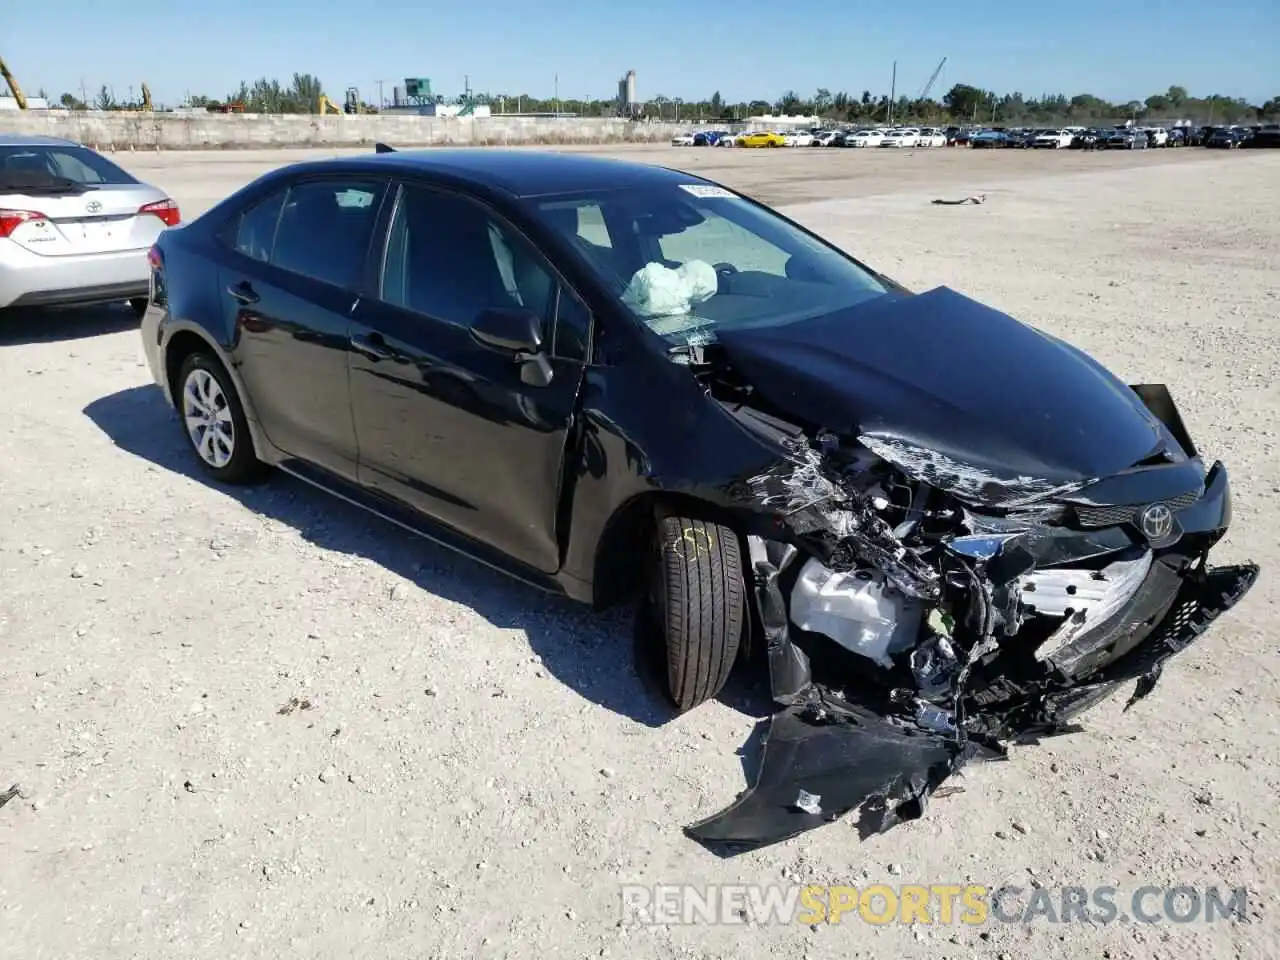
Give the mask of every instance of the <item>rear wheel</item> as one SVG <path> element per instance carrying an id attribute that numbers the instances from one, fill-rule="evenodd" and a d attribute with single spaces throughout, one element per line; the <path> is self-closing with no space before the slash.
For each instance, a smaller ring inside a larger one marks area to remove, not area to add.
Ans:
<path id="1" fill-rule="evenodd" d="M 186 358 L 179 372 L 175 400 L 185 433 L 205 472 L 221 482 L 239 484 L 257 479 L 265 470 L 255 453 L 243 407 L 231 379 L 219 361 L 208 353 L 196 352 Z"/>
<path id="2" fill-rule="evenodd" d="M 738 534 L 723 525 L 687 517 L 673 516 L 660 518 L 650 552 L 651 567 L 649 596 L 652 616 L 664 638 L 668 696 L 683 713 L 718 695 L 726 682 L 737 657 L 746 614 L 744 578 Z"/>

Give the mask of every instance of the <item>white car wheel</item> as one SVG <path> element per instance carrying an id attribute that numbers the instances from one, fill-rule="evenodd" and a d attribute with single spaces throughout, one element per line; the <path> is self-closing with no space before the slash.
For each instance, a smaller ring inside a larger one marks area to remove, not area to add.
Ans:
<path id="1" fill-rule="evenodd" d="M 182 389 L 182 411 L 185 425 L 196 452 L 205 463 L 216 470 L 226 467 L 235 454 L 236 432 L 229 402 L 219 383 L 207 370 L 195 368 L 188 373 Z"/>

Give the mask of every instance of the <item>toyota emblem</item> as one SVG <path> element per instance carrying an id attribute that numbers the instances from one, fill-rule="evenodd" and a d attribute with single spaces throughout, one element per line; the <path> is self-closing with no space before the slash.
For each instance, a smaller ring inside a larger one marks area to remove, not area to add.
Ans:
<path id="1" fill-rule="evenodd" d="M 1140 528 L 1149 541 L 1156 543 L 1166 540 L 1173 533 L 1174 521 L 1172 510 L 1164 503 L 1154 503 L 1147 506 L 1140 515 Z"/>
<path id="2" fill-rule="evenodd" d="M 99 213 L 102 209 L 102 203 L 95 200 L 87 203 L 86 208 L 87 212 L 92 213 Z"/>

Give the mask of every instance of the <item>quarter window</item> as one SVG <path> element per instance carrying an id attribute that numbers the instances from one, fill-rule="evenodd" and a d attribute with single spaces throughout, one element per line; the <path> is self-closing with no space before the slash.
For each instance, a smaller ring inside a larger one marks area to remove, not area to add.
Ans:
<path id="1" fill-rule="evenodd" d="M 275 234 L 286 191 L 282 190 L 251 206 L 240 215 L 234 241 L 234 248 L 239 252 L 254 259 L 265 262 L 270 259 Z"/>
<path id="2" fill-rule="evenodd" d="M 377 181 L 334 180 L 330 181 L 307 181 L 290 187 L 280 216 L 270 257 L 271 263 L 282 269 L 341 287 L 353 286 L 362 269 L 385 185 Z"/>

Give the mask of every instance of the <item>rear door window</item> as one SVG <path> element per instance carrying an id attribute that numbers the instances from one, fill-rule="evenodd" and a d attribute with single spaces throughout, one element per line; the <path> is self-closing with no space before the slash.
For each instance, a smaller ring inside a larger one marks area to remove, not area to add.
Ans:
<path id="1" fill-rule="evenodd" d="M 290 187 L 281 211 L 269 262 L 282 269 L 340 287 L 350 287 L 356 282 L 363 267 L 382 196 L 386 188 L 385 182 L 371 179 L 332 179 L 301 182 Z"/>

